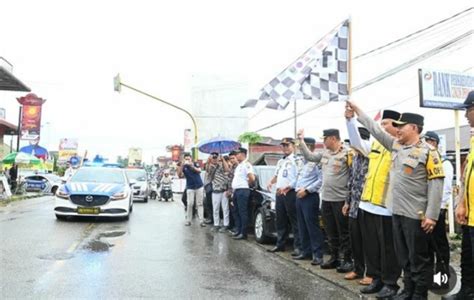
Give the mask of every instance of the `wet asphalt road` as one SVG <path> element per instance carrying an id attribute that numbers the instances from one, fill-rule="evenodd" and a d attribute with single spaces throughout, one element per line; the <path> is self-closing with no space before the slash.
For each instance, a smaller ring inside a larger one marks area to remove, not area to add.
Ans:
<path id="1" fill-rule="evenodd" d="M 197 222 L 190 227 L 184 227 L 184 211 L 180 202 L 163 202 L 135 203 L 133 213 L 129 221 L 115 221 L 88 219 L 82 220 L 56 221 L 53 211 L 53 197 L 43 197 L 14 203 L 7 207 L 0 208 L 0 299 L 49 298 L 67 298 L 122 299 L 126 298 L 177 299 L 201 299 L 234 298 L 257 299 L 351 299 L 355 296 L 321 279 L 274 255 L 268 253 L 252 242 L 232 240 L 227 234 L 210 232 L 209 228 L 200 228 Z"/>

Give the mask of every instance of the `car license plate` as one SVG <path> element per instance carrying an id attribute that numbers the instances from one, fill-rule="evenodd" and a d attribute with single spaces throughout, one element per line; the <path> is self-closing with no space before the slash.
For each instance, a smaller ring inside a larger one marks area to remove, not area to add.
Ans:
<path id="1" fill-rule="evenodd" d="M 100 208 L 98 207 L 92 207 L 88 208 L 84 207 L 78 207 L 77 210 L 78 214 L 99 214 L 100 212 Z"/>

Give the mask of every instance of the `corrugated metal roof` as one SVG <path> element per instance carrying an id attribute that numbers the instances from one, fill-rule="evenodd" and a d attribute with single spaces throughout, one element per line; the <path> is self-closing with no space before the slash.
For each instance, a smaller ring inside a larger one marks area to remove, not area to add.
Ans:
<path id="1" fill-rule="evenodd" d="M 6 69 L 2 66 L 0 66 L 0 90 L 15 91 L 20 91 L 29 92 L 32 90 L 28 87 L 18 79 Z"/>

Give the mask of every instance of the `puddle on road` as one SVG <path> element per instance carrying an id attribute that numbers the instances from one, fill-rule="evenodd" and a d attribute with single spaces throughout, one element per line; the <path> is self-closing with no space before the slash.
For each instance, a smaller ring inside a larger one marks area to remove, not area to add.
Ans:
<path id="1" fill-rule="evenodd" d="M 99 234 L 98 237 L 99 239 L 103 237 L 109 238 L 112 237 L 118 237 L 123 235 L 127 232 L 123 231 L 114 231 L 110 232 L 107 232 Z"/>
<path id="2" fill-rule="evenodd" d="M 110 248 L 114 246 L 114 245 L 98 240 L 93 240 L 83 247 L 83 249 L 88 250 L 94 252 L 105 252 L 109 251 Z"/>
<path id="3" fill-rule="evenodd" d="M 55 253 L 57 254 L 52 254 L 42 255 L 38 256 L 39 259 L 46 260 L 59 260 L 59 261 L 63 260 L 67 260 L 72 258 L 75 256 L 71 253 Z"/>

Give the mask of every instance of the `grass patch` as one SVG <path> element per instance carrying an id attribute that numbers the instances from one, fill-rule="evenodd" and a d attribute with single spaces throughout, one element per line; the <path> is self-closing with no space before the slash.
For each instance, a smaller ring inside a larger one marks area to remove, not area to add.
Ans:
<path id="1" fill-rule="evenodd" d="M 4 207 L 13 202 L 15 202 L 27 199 L 34 198 L 42 196 L 42 194 L 41 194 L 37 193 L 39 194 L 21 195 L 13 195 L 9 198 L 0 200 L 0 207 Z"/>

